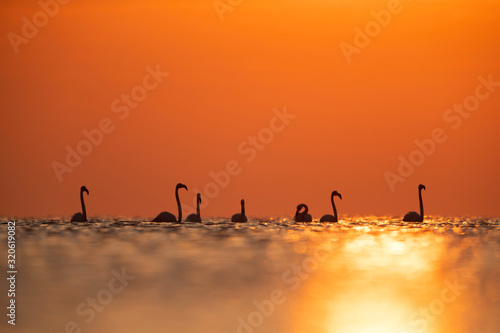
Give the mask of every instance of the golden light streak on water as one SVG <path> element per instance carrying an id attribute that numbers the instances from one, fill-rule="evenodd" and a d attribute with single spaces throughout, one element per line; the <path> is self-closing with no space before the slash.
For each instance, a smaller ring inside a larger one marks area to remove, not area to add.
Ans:
<path id="1" fill-rule="evenodd" d="M 344 218 L 337 224 L 297 224 L 284 219 L 252 220 L 246 224 L 235 224 L 219 219 L 195 225 L 99 220 L 87 223 L 35 220 L 18 221 L 19 289 L 19 324 L 15 328 L 16 332 L 62 332 L 67 322 L 74 321 L 83 332 L 205 332 L 270 333 L 282 332 L 345 333 L 438 333 L 499 332 L 500 328 L 500 224 L 498 219 L 434 217 L 423 224 L 408 224 L 386 217 Z M 108 284 L 114 270 L 123 269 L 137 277 L 89 321 L 75 310 L 90 297 L 96 297 Z M 269 303 L 276 291 L 284 302 Z M 12 331 L 10 327 L 1 326 L 3 333 Z M 6 289 L 5 281 L 0 281 L 0 290 Z M 5 243 L 0 242 L 0 251 L 6 251 Z M 5 263 L 0 262 L 0 269 L 5 270 Z"/>

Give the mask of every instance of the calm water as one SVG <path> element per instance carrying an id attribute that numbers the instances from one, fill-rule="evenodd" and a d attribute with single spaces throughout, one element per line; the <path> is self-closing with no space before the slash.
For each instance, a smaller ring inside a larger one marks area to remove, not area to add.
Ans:
<path id="1" fill-rule="evenodd" d="M 3 309 L 1 332 L 217 332 L 274 332 L 397 333 L 500 332 L 500 219 L 433 217 L 423 224 L 403 223 L 397 219 L 377 217 L 346 218 L 335 224 L 299 224 L 285 219 L 252 220 L 248 223 L 235 224 L 222 219 L 213 219 L 202 224 L 177 224 L 105 219 L 84 223 L 73 223 L 56 220 L 17 220 L 17 315 L 15 328 L 9 326 Z M 6 219 L 1 219 L 0 270 L 7 272 Z M 6 280 L 1 279 L 0 293 L 4 309 L 8 287 Z"/>

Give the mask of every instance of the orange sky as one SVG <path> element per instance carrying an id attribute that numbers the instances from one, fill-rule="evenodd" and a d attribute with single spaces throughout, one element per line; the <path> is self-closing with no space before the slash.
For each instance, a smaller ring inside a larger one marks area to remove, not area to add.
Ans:
<path id="1" fill-rule="evenodd" d="M 226 216 L 239 211 L 239 199 L 245 198 L 250 216 L 292 215 L 298 202 L 307 203 L 314 218 L 330 212 L 329 193 L 336 188 L 345 199 L 337 205 L 340 214 L 399 214 L 418 209 L 417 185 L 423 182 L 426 214 L 461 215 L 499 215 L 499 158 L 500 85 L 454 130 L 457 120 L 443 119 L 448 109 L 474 95 L 481 76 L 500 83 L 500 57 L 499 0 L 402 1 L 389 23 L 375 32 L 369 43 L 352 55 L 349 64 L 340 47 L 341 43 L 355 45 L 355 28 L 376 27 L 371 11 L 387 10 L 389 1 L 349 0 L 245 0 L 219 17 L 211 0 L 133 1 L 70 1 L 23 43 L 12 45 L 9 32 L 22 37 L 23 18 L 44 20 L 37 1 L 2 1 L 0 18 L 2 79 L 1 164 L 0 215 L 32 216 L 69 215 L 80 210 L 78 195 L 81 184 L 91 191 L 86 203 L 90 217 L 102 214 L 154 216 L 164 209 L 176 213 L 174 193 L 175 183 L 184 182 L 191 191 L 181 193 L 182 201 L 192 207 L 197 187 L 203 193 L 211 172 L 223 171 L 229 161 L 236 160 L 240 170 L 201 213 L 205 216 Z M 417 148 L 414 141 L 429 138 L 435 128 L 442 128 L 447 137 L 413 173 L 390 189 L 385 176 L 386 172 L 397 173 L 400 154 L 406 158 Z M 114 127 L 81 163 L 59 181 L 52 162 L 65 163 L 67 145 L 75 149 L 85 138 L 81 131 L 95 129 L 106 117 Z M 143 83 L 148 67 L 170 73 L 122 120 L 123 112 L 114 113 L 111 104 Z M 266 135 L 275 111 L 285 109 L 296 117 L 250 160 L 248 136 Z"/>

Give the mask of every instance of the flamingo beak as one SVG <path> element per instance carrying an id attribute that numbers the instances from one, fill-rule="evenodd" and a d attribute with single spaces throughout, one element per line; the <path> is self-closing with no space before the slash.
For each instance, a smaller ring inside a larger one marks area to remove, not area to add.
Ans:
<path id="1" fill-rule="evenodd" d="M 83 190 L 87 193 L 88 196 L 89 194 L 89 190 L 87 189 Z"/>
<path id="2" fill-rule="evenodd" d="M 338 195 L 338 196 L 342 201 L 342 196 L 339 192 Z"/>

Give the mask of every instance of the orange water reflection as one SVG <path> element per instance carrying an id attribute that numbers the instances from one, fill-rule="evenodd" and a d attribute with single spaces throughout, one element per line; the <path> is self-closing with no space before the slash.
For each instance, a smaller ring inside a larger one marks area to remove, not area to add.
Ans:
<path id="1" fill-rule="evenodd" d="M 244 225 L 216 219 L 201 224 L 181 225 L 133 221 L 129 222 L 97 220 L 87 224 L 74 224 L 62 221 L 18 221 L 17 233 L 19 240 L 16 249 L 20 259 L 18 301 L 19 321 L 15 328 L 0 323 L 0 332 L 63 332 L 66 324 L 73 320 L 83 332 L 181 332 L 260 333 L 292 332 L 331 333 L 499 333 L 500 326 L 500 220 L 434 218 L 423 224 L 404 224 L 395 219 L 370 217 L 366 218 L 344 218 L 337 224 L 298 224 L 285 220 L 266 221 L 253 220 Z M 136 277 L 88 322 L 88 317 L 76 311 L 80 305 L 107 288 L 114 271 L 122 269 Z M 0 241 L 0 253 L 5 253 L 6 245 Z M 0 289 L 6 290 L 6 283 L 0 280 Z M 275 293 L 275 305 L 269 303 Z"/>
<path id="2" fill-rule="evenodd" d="M 486 234 L 468 238 L 461 235 L 463 230 L 453 230 L 447 227 L 437 227 L 424 231 L 420 229 L 402 228 L 392 231 L 365 226 L 343 234 L 336 249 L 306 284 L 294 309 L 294 332 L 377 333 L 400 333 L 489 332 L 500 332 L 498 316 L 500 308 L 499 251 L 498 240 Z"/>

